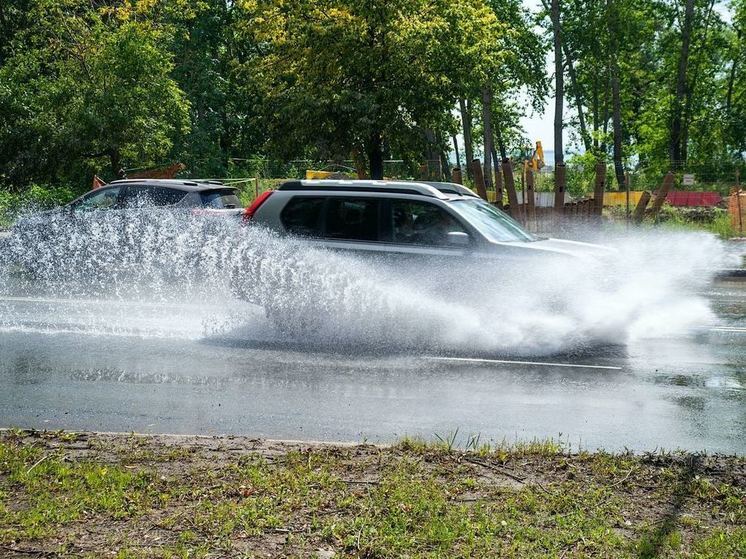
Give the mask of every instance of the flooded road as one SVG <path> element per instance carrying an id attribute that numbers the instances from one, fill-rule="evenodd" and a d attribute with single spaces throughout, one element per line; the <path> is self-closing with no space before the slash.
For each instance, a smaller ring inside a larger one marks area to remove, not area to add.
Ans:
<path id="1" fill-rule="evenodd" d="M 103 292 L 94 300 L 10 293 L 0 296 L 0 396 L 0 426 L 52 429 L 244 435 L 305 440 L 391 442 L 403 436 L 444 437 L 458 429 L 460 443 L 470 434 L 479 434 L 482 441 L 510 441 L 557 437 L 577 448 L 617 450 L 683 449 L 746 454 L 746 282 L 719 282 L 706 292 L 717 317 L 686 335 L 666 338 L 647 337 L 618 345 L 607 344 L 566 355 L 532 359 L 502 354 L 477 353 L 397 352 L 385 348 L 302 343 L 274 331 L 259 309 L 245 303 L 182 304 L 132 303 L 107 299 Z"/>

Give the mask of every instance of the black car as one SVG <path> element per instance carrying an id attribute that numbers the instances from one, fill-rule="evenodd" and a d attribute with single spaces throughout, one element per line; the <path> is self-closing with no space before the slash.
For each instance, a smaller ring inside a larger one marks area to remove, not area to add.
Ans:
<path id="1" fill-rule="evenodd" d="M 216 181 L 203 181 L 160 179 L 126 179 L 114 181 L 88 193 L 69 203 L 66 207 L 75 211 L 154 207 L 195 208 L 205 208 L 215 210 L 235 210 L 229 213 L 240 214 L 241 206 L 236 189 Z"/>
<path id="2" fill-rule="evenodd" d="M 113 182 L 89 192 L 66 205 L 52 210 L 30 214 L 17 220 L 2 248 L 3 259 L 31 274 L 51 277 L 75 275 L 81 268 L 88 274 L 103 274 L 126 265 L 135 266 L 146 259 L 159 259 L 166 268 L 175 268 L 179 251 L 201 246 L 226 226 L 231 227 L 240 223 L 244 212 L 235 188 L 215 181 L 202 181 L 155 179 L 126 179 Z"/>

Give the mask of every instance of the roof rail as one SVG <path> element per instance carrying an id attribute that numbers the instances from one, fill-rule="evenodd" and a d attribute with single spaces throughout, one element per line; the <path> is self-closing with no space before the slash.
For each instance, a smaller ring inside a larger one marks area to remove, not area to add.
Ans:
<path id="1" fill-rule="evenodd" d="M 366 180 L 339 180 L 324 179 L 320 180 L 295 180 L 282 183 L 278 189 L 286 191 L 307 190 L 321 190 L 351 192 L 379 192 L 420 195 L 438 198 L 447 198 L 444 194 L 434 187 L 422 182 L 388 181 Z"/>
<path id="2" fill-rule="evenodd" d="M 476 193 L 467 187 L 457 183 L 433 181 L 428 181 L 423 184 L 431 186 L 442 192 L 447 193 L 470 197 L 479 197 Z"/>

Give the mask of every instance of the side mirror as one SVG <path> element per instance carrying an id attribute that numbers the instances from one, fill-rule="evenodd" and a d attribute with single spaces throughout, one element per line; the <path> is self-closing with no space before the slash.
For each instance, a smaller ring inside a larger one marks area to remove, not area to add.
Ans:
<path id="1" fill-rule="evenodd" d="M 447 234 L 447 244 L 451 246 L 466 247 L 470 245 L 470 238 L 468 234 L 464 232 L 453 231 L 448 233 Z"/>

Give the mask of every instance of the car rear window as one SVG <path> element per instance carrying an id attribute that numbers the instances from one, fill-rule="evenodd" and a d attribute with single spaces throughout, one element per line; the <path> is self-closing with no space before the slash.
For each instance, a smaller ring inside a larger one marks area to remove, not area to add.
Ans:
<path id="1" fill-rule="evenodd" d="M 288 203 L 282 211 L 280 217 L 282 224 L 288 232 L 299 236 L 316 237 L 322 236 L 322 216 L 325 200 L 323 197 L 294 197 Z"/>
<path id="2" fill-rule="evenodd" d="M 229 189 L 223 190 L 213 190 L 200 193 L 203 207 L 222 209 L 241 208 L 241 203 L 235 190 Z"/>

